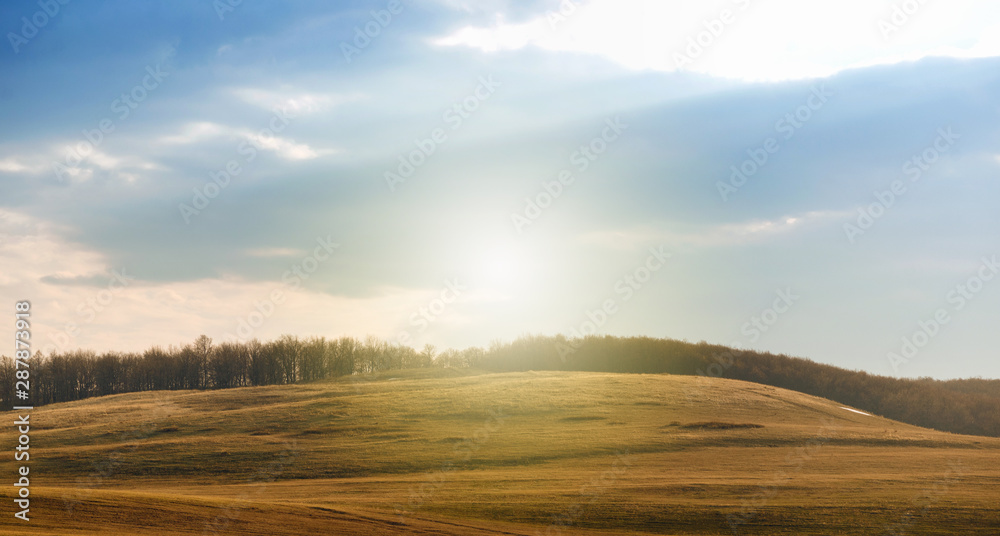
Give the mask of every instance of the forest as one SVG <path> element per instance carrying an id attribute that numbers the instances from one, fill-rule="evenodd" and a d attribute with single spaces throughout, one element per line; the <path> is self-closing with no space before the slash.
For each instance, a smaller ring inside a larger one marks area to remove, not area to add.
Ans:
<path id="1" fill-rule="evenodd" d="M 143 352 L 97 352 L 86 350 L 36 355 L 30 359 L 30 403 L 37 406 L 106 395 L 153 390 L 211 389 L 309 382 L 393 370 L 432 367 L 469 368 L 495 372 L 537 370 L 552 370 L 693 375 L 743 380 L 788 389 L 825 398 L 895 420 L 949 432 L 1000 437 L 1000 380 L 970 379 L 941 381 L 929 378 L 901 379 L 842 369 L 801 358 L 670 339 L 600 336 L 569 339 L 562 336 L 525 336 L 510 342 L 495 341 L 487 348 L 448 349 L 439 353 L 429 344 L 420 351 L 372 337 L 361 340 L 352 337 L 303 339 L 286 334 L 273 341 L 229 341 L 216 344 L 205 335 L 182 347 L 152 347 Z M 4 356 L 0 365 L 0 383 L 13 386 L 15 377 L 14 361 Z M 14 392 L 5 390 L 0 395 L 4 407 L 25 403 L 14 399 Z M 698 391 L 687 396 L 702 396 Z"/>

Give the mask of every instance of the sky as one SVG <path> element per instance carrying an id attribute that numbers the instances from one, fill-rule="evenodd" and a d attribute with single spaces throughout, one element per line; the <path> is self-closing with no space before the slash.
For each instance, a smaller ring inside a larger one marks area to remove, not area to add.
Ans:
<path id="1" fill-rule="evenodd" d="M 987 2 L 739 0 L 683 2 L 629 0 L 356 2 L 218 0 L 62 2 L 5 1 L 0 7 L 0 115 L 0 293 L 9 304 L 30 299 L 34 348 L 47 353 L 83 348 L 128 351 L 189 343 L 202 333 L 220 341 L 280 336 L 375 336 L 416 347 L 465 348 L 532 334 L 651 336 L 715 343 L 804 357 L 846 368 L 903 377 L 998 377 L 1000 221 L 1000 13 Z M 13 321 L 0 327 L 0 336 L 13 340 Z"/>

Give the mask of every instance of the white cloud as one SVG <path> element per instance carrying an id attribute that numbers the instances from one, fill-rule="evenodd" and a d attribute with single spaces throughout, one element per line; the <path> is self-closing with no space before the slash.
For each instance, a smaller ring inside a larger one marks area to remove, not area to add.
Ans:
<path id="1" fill-rule="evenodd" d="M 256 147 L 265 150 L 271 151 L 288 160 L 307 160 L 339 152 L 337 149 L 315 149 L 304 143 L 297 143 L 295 140 L 271 135 L 265 136 L 247 131 L 243 131 L 242 135 L 250 139 Z"/>
<path id="2" fill-rule="evenodd" d="M 13 158 L 8 158 L 0 161 L 0 172 L 15 173 L 29 170 L 29 167 L 24 164 Z"/>
<path id="3" fill-rule="evenodd" d="M 143 150 L 148 144 L 145 139 L 134 137 L 128 138 L 119 138 L 112 141 L 104 140 L 96 146 L 82 139 L 68 140 L 54 140 L 47 144 L 14 144 L 0 148 L 0 173 L 40 176 L 47 175 L 69 184 L 87 182 L 97 173 L 103 171 L 105 175 L 126 182 L 134 182 L 143 177 L 145 172 L 164 169 L 161 165 L 145 157 Z M 136 149 L 135 144 L 142 144 L 142 149 Z"/>
<path id="4" fill-rule="evenodd" d="M 195 143 L 225 135 L 233 130 L 224 125 L 206 121 L 199 121 L 185 124 L 178 133 L 160 137 L 158 142 L 169 145 L 185 145 Z"/>
<path id="5" fill-rule="evenodd" d="M 36 175 L 52 171 L 48 158 L 39 154 L 32 154 L 28 156 L 10 156 L 0 159 L 0 173 L 21 174 L 27 174 Z M 16 152 L 16 150 L 9 150 L 6 152 Z"/>
<path id="6" fill-rule="evenodd" d="M 288 160 L 305 160 L 312 159 L 325 155 L 339 153 L 337 149 L 316 149 L 305 143 L 298 143 L 294 140 L 277 136 L 271 129 L 267 128 L 257 132 L 245 129 L 236 128 L 216 123 L 202 121 L 188 123 L 182 126 L 179 132 L 160 137 L 158 141 L 163 144 L 170 145 L 187 145 L 223 137 L 236 137 L 248 139 L 259 149 L 273 152 Z"/>
<path id="7" fill-rule="evenodd" d="M 263 258 L 286 257 L 302 256 L 306 254 L 306 252 L 302 250 L 291 248 L 256 248 L 246 250 L 245 253 L 247 256 Z"/>
<path id="8" fill-rule="evenodd" d="M 113 177 L 128 183 L 133 183 L 145 177 L 145 173 L 153 170 L 162 169 L 160 165 L 135 155 L 129 155 L 125 156 L 96 149 L 92 149 L 77 165 L 73 166 L 66 165 L 65 159 L 51 158 L 53 162 L 57 161 L 65 166 L 61 171 L 61 178 L 70 182 L 82 183 L 91 180 L 99 169 L 109 173 Z M 52 167 L 48 167 L 48 171 L 56 174 Z"/>
<path id="9" fill-rule="evenodd" d="M 703 3 L 651 0 L 593 0 L 585 4 L 568 2 L 576 8 L 563 15 L 554 10 L 529 21 L 515 24 L 505 22 L 502 17 L 488 27 L 467 26 L 431 42 L 441 46 L 466 46 L 489 52 L 520 49 L 531 45 L 549 51 L 582 53 L 602 56 L 629 69 L 670 71 L 681 69 L 729 78 L 770 81 L 828 76 L 844 69 L 918 59 L 929 56 L 974 57 L 1000 56 L 1000 13 L 986 0 L 956 0 L 950 3 L 909 0 L 889 4 L 859 0 L 822 4 L 792 0 L 717 0 Z M 912 14 L 901 11 L 905 4 Z M 723 10 L 730 12 L 723 21 Z"/>
<path id="10" fill-rule="evenodd" d="M 231 90 L 233 95 L 247 103 L 268 110 L 282 109 L 294 115 L 299 115 L 325 112 L 338 105 L 362 99 L 362 94 L 347 94 L 304 92 L 285 87 L 278 90 L 269 90 L 257 88 L 238 88 Z"/>
<path id="11" fill-rule="evenodd" d="M 851 217 L 853 213 L 846 211 L 812 211 L 807 213 L 785 216 L 771 220 L 761 219 L 749 220 L 744 222 L 697 226 L 683 225 L 683 229 L 673 228 L 668 224 L 630 229 L 593 232 L 581 236 L 580 241 L 612 249 L 625 250 L 635 250 L 652 243 L 706 247 L 732 246 L 777 239 L 790 234 L 825 225 L 831 225 Z"/>

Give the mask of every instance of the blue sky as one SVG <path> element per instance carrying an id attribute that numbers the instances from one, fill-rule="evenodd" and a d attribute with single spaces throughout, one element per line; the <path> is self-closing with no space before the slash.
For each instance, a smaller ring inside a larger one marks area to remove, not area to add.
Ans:
<path id="1" fill-rule="evenodd" d="M 834 6 L 807 2 L 486 1 L 362 2 L 215 2 L 52 2 L 7 2 L 1 6 L 0 107 L 7 126 L 0 134 L 0 290 L 11 299 L 33 300 L 37 344 L 47 350 L 83 348 L 131 350 L 188 342 L 203 332 L 214 338 L 371 334 L 414 346 L 463 347 L 526 334 L 590 332 L 703 340 L 802 356 L 853 369 L 905 376 L 1000 377 L 996 270 L 1000 157 L 1000 16 L 985 3 L 848 2 Z"/>

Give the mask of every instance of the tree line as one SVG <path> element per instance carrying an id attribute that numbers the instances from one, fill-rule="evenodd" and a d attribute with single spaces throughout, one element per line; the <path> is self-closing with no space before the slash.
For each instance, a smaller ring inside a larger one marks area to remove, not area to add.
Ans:
<path id="1" fill-rule="evenodd" d="M 629 373 L 664 373 L 738 379 L 789 389 L 824 398 L 907 423 L 950 432 L 1000 437 L 1000 380 L 970 379 L 966 380 L 900 379 L 847 370 L 800 358 L 669 339 L 599 336 L 570 339 L 564 337 L 526 336 L 510 342 L 494 342 L 487 348 L 448 349 L 438 354 L 430 344 L 420 351 L 372 337 L 361 340 L 349 337 L 330 339 L 319 337 L 304 339 L 286 335 L 272 341 L 224 342 L 216 345 L 206 335 L 183 347 L 153 347 L 141 353 L 77 351 L 34 356 L 31 360 L 31 403 L 38 405 L 76 400 L 96 396 L 152 390 L 213 389 L 306 382 L 399 369 L 431 367 L 470 367 L 491 371 L 560 370 Z M 4 358 L 0 364 L 0 400 L 5 408 L 21 403 L 14 400 L 14 367 L 12 359 Z"/>
<path id="2" fill-rule="evenodd" d="M 1000 437 L 1000 380 L 972 379 L 943 381 L 930 378 L 902 379 L 848 370 L 786 355 L 742 350 L 702 342 L 695 344 L 677 340 L 634 337 L 589 336 L 581 339 L 536 336 L 492 346 L 481 366 L 490 370 L 564 370 L 633 373 L 664 373 L 736 379 L 788 389 L 828 399 L 898 421 L 948 432 Z"/>
<path id="3" fill-rule="evenodd" d="M 357 374 L 368 374 L 387 370 L 439 366 L 469 366 L 467 356 L 475 357 L 475 352 L 446 353 L 437 359 L 432 345 L 419 352 L 409 346 L 395 345 L 374 337 L 359 340 L 351 337 L 328 339 L 321 337 L 302 339 L 289 335 L 267 342 L 256 341 L 215 343 L 204 334 L 192 343 L 181 347 L 152 347 L 143 352 L 106 352 L 99 354 L 89 350 L 77 350 L 47 355 L 37 354 L 30 359 L 30 402 L 34 405 L 73 401 L 90 397 L 153 390 L 210 389 L 308 382 Z M 5 408 L 25 403 L 14 399 L 15 366 L 12 359 L 4 357 L 0 366 L 0 400 Z"/>

